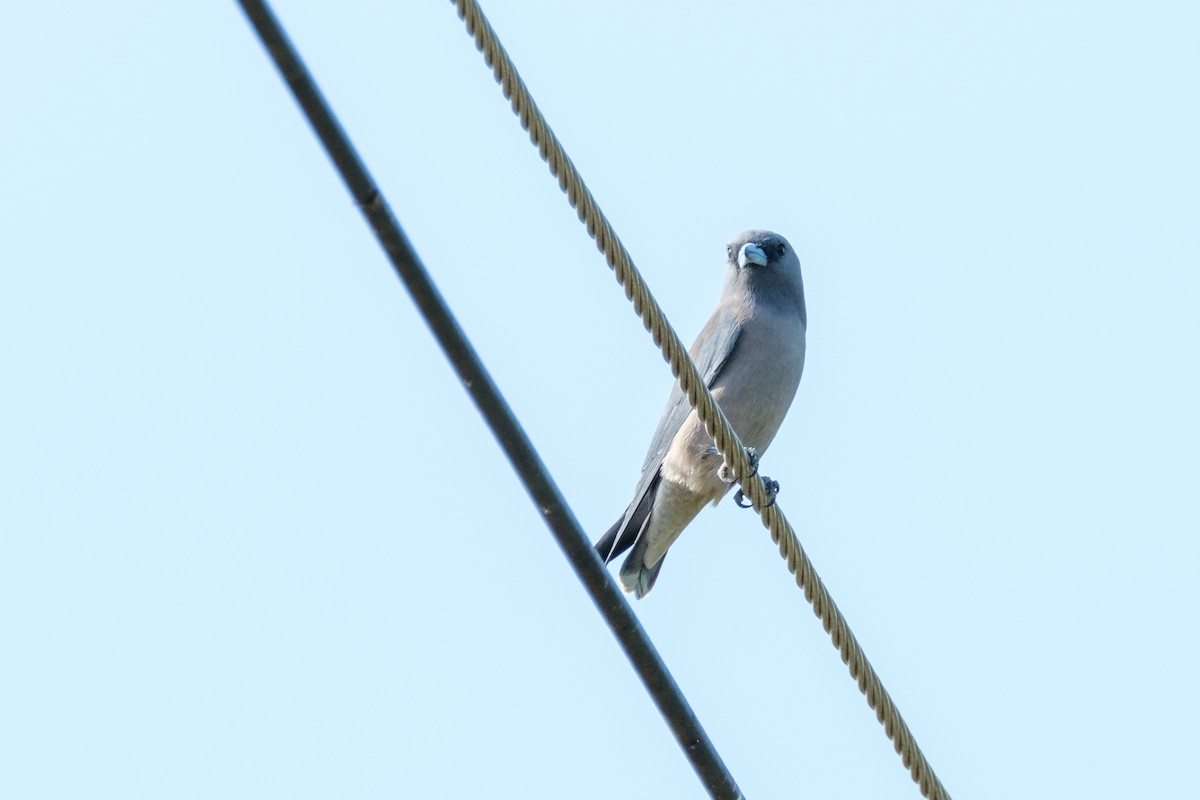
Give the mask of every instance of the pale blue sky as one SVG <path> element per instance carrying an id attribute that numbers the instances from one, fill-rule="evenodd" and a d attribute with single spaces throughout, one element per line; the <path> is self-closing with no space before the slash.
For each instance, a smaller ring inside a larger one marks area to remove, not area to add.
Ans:
<path id="1" fill-rule="evenodd" d="M 699 797 L 699 784 L 427 332 L 235 3 L 116 2 L 0 5 L 0 365 L 0 795 L 6 798 Z M 1195 787 L 1200 534 L 1196 356 L 1200 286 L 1200 12 L 1194 3 L 565 3 L 489 0 L 484 7 L 541 105 L 685 340 L 693 338 L 718 296 L 725 240 L 746 227 L 772 227 L 791 239 L 804 263 L 810 317 L 808 365 L 798 398 L 762 469 L 783 483 L 780 502 L 948 789 L 959 798 L 1180 796 Z M 624 508 L 671 376 L 510 111 L 448 2 L 279 2 L 275 8 L 584 525 L 598 536 Z M 748 797 L 914 798 L 919 795 L 757 519 L 725 502 L 692 524 L 638 614 Z"/>

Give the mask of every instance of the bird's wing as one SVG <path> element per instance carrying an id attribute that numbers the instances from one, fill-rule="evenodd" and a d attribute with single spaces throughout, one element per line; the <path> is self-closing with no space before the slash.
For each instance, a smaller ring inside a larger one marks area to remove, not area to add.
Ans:
<path id="1" fill-rule="evenodd" d="M 735 349 L 742 327 L 730 310 L 721 307 L 713 314 L 693 345 L 690 354 L 705 385 L 711 388 Z M 668 448 L 691 411 L 691 406 L 677 380 L 647 452 L 633 500 L 626 511 L 624 528 L 654 483 Z"/>

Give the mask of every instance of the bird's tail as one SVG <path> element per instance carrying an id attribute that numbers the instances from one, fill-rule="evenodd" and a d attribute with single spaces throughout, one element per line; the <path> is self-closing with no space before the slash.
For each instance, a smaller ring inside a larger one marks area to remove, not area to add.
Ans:
<path id="1" fill-rule="evenodd" d="M 665 555 L 651 567 L 645 566 L 641 554 L 636 551 L 626 559 L 620 571 L 620 579 L 622 584 L 627 591 L 632 591 L 638 599 L 642 599 L 652 589 L 665 560 Z"/>
<path id="2" fill-rule="evenodd" d="M 619 573 L 622 585 L 628 591 L 634 592 L 639 599 L 645 596 L 653 586 L 662 565 L 663 558 L 651 567 L 645 567 L 643 555 L 646 546 L 642 536 L 649 523 L 658 484 L 657 475 L 642 496 L 598 541 L 595 546 L 600 558 L 607 564 L 632 547 L 634 551 L 626 559 Z"/>

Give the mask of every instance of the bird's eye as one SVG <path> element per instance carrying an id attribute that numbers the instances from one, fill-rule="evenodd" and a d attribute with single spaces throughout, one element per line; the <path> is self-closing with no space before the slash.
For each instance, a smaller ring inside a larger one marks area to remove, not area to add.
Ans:
<path id="1" fill-rule="evenodd" d="M 734 257 L 734 249 L 732 244 L 727 244 L 727 257 L 731 262 Z"/>
<path id="2" fill-rule="evenodd" d="M 776 242 L 772 248 L 773 254 L 776 258 L 781 258 L 786 252 L 786 246 L 780 242 Z"/>

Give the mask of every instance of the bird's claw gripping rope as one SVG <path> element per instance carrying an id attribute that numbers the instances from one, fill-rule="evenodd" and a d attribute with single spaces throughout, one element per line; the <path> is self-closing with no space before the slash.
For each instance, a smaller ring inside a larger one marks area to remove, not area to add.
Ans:
<path id="1" fill-rule="evenodd" d="M 774 505 L 778 494 L 780 490 L 780 483 L 766 476 L 761 476 L 765 492 L 768 497 L 768 501 L 763 508 L 768 508 Z M 734 501 L 737 506 L 741 508 L 749 508 L 753 507 L 753 503 L 748 500 L 743 490 L 739 488 L 734 497 Z"/>
<path id="2" fill-rule="evenodd" d="M 725 460 L 718 469 L 717 475 L 720 480 L 726 484 L 730 484 L 736 481 L 732 466 Z M 757 470 L 760 457 L 756 449 L 752 447 L 745 447 L 745 453 L 751 467 L 751 471 L 748 477 L 752 477 L 757 474 Z M 716 452 L 715 445 L 709 449 Z"/>
<path id="3" fill-rule="evenodd" d="M 773 506 L 780 489 L 779 483 L 765 476 L 761 477 L 768 500 L 764 507 Z M 745 447 L 745 453 L 751 467 L 750 479 L 757 475 L 760 457 L 756 449 L 752 447 Z M 718 470 L 718 479 L 728 484 L 737 481 L 730 463 L 726 460 Z M 735 504 L 742 508 L 751 508 L 754 504 L 748 501 L 743 489 L 739 488 L 734 497 Z"/>

